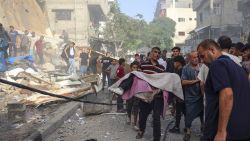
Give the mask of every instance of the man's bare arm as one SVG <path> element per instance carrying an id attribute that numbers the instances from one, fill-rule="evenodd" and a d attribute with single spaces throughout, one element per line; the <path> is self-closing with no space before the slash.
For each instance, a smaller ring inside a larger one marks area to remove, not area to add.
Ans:
<path id="1" fill-rule="evenodd" d="M 233 105 L 233 92 L 231 88 L 223 88 L 219 93 L 219 118 L 217 134 L 215 140 L 226 140 L 227 133 L 226 129 L 227 130 L 228 121 L 229 121 Z"/>
<path id="2" fill-rule="evenodd" d="M 188 85 L 192 85 L 197 83 L 201 81 L 199 80 L 182 80 L 182 84 L 183 86 Z"/>

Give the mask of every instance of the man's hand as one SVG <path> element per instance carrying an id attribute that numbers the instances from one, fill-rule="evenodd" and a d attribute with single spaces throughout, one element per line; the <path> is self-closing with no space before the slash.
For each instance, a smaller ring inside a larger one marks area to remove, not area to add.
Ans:
<path id="1" fill-rule="evenodd" d="M 215 141 L 226 141 L 226 137 L 227 135 L 226 131 L 224 132 L 217 132 L 216 136 L 214 140 Z"/>

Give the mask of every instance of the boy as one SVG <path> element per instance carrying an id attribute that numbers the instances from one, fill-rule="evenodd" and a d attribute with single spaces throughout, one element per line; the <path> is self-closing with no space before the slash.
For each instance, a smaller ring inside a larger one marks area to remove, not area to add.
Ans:
<path id="1" fill-rule="evenodd" d="M 119 67 L 117 68 L 116 75 L 116 80 L 118 80 L 124 76 L 125 76 L 125 68 L 124 70 L 125 64 L 125 60 L 124 58 L 120 58 L 118 62 L 119 62 Z M 118 96 L 117 99 L 117 112 L 124 112 L 123 105 L 123 101 L 121 96 Z"/>
<path id="2" fill-rule="evenodd" d="M 180 133 L 180 122 L 182 114 L 185 115 L 185 105 L 184 101 L 180 100 L 179 98 L 175 97 L 176 107 L 176 112 L 175 119 L 176 117 L 175 125 L 171 130 L 170 128 L 169 132 L 174 133 Z M 176 74 L 178 74 L 181 78 L 183 66 L 185 65 L 185 60 L 182 56 L 178 56 L 173 59 L 174 63 L 174 67 Z"/>
<path id="3" fill-rule="evenodd" d="M 126 123 L 131 124 L 136 130 L 140 129 L 136 126 L 137 122 L 138 115 L 139 109 L 139 100 L 135 97 L 132 98 L 126 101 L 126 106 L 128 117 L 128 122 Z M 131 63 L 130 66 L 131 71 L 138 71 L 139 66 L 139 62 L 135 61 Z"/>

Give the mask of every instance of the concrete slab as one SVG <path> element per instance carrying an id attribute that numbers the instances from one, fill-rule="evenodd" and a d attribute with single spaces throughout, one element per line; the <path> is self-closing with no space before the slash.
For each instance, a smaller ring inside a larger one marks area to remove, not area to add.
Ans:
<path id="1" fill-rule="evenodd" d="M 74 102 L 70 102 L 63 106 L 58 109 L 55 114 L 56 116 L 47 122 L 46 123 L 46 124 L 41 127 L 25 140 L 26 141 L 40 141 L 44 140 L 58 128 L 63 124 L 65 120 L 66 120 L 70 117 L 71 117 L 74 112 L 79 108 L 80 108 L 81 104 L 79 103 Z"/>

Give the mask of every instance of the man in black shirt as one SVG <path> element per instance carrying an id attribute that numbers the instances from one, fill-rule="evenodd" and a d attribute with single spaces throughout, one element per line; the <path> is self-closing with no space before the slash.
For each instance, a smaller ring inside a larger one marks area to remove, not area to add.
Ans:
<path id="1" fill-rule="evenodd" d="M 84 49 L 82 49 L 82 53 L 80 55 L 81 60 L 80 69 L 81 75 L 86 75 L 88 66 L 89 64 L 90 52 L 88 50 Z"/>
<path id="2" fill-rule="evenodd" d="M 103 81 L 102 79 L 103 83 L 103 90 L 105 85 L 106 79 L 107 77 L 108 83 L 108 87 L 110 84 L 110 74 L 106 71 L 109 66 L 111 65 L 112 59 L 111 57 L 110 59 L 110 54 L 108 51 L 106 54 L 106 56 L 105 56 L 101 59 L 102 67 L 102 71 Z"/>
<path id="3" fill-rule="evenodd" d="M 229 57 L 222 55 L 221 48 L 214 40 L 208 39 L 200 43 L 197 49 L 200 57 L 203 61 L 209 68 L 208 76 L 206 80 L 205 87 L 206 100 L 205 117 L 205 124 L 204 135 L 202 140 L 207 141 L 250 141 L 250 109 L 249 111 L 250 103 L 250 87 L 249 82 L 247 76 L 247 72 L 240 66 L 233 61 Z"/>

